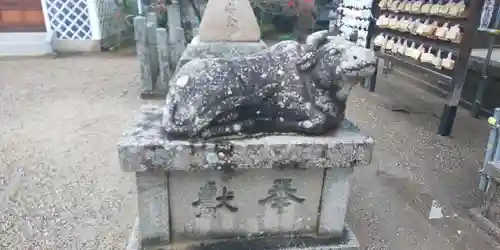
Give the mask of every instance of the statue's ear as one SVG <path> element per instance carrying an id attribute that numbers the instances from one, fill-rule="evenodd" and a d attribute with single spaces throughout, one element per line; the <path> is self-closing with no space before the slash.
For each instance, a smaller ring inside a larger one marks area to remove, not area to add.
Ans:
<path id="1" fill-rule="evenodd" d="M 316 64 L 316 51 L 308 51 L 300 58 L 296 64 L 299 71 L 307 71 L 313 68 Z"/>
<path id="2" fill-rule="evenodd" d="M 313 68 L 316 64 L 319 58 L 324 55 L 324 51 L 321 51 L 321 47 L 328 42 L 328 36 L 331 35 L 327 30 L 322 30 L 324 31 L 319 31 L 312 34 L 307 37 L 306 47 L 307 45 L 306 53 L 298 60 L 297 64 L 297 68 L 301 71 L 307 71 Z"/>
<path id="3" fill-rule="evenodd" d="M 307 71 L 312 69 L 317 63 L 320 60 L 324 57 L 326 52 L 323 50 L 317 50 L 315 51 L 311 51 L 307 52 L 300 58 L 296 64 L 299 71 Z"/>

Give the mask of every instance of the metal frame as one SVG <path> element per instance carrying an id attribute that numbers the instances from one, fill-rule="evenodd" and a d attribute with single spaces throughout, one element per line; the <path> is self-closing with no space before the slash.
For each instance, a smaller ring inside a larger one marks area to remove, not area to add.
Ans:
<path id="1" fill-rule="evenodd" d="M 500 35 L 500 29 L 499 31 L 500 21 L 500 8 L 498 8 L 496 15 L 495 22 L 492 29 L 481 27 L 477 30 L 489 34 L 488 49 L 486 56 L 483 61 L 483 64 L 481 70 L 481 80 L 477 91 L 475 100 L 472 106 L 471 112 L 474 117 L 478 118 L 482 108 L 482 103 L 484 94 L 487 86 L 489 82 L 488 69 L 491 61 L 491 57 L 493 50 L 495 46 L 496 37 Z"/>
<path id="2" fill-rule="evenodd" d="M 487 144 L 486 149 L 483 165 L 480 171 L 480 178 L 479 189 L 483 191 L 487 191 L 489 187 L 490 182 L 489 180 L 490 176 L 484 172 L 485 169 L 490 162 L 496 163 L 500 162 L 500 152 L 499 139 L 500 133 L 499 129 L 500 125 L 499 123 L 500 119 L 500 108 L 495 108 L 493 116 L 488 119 L 488 122 L 490 126 L 490 133 Z"/>
<path id="3" fill-rule="evenodd" d="M 441 115 L 437 133 L 443 136 L 449 136 L 451 133 L 453 125 L 455 119 L 463 88 L 465 83 L 469 60 L 475 35 L 478 27 L 481 15 L 481 11 L 485 0 L 472 0 L 468 9 L 470 14 L 466 20 L 467 22 L 464 28 L 463 37 L 461 42 L 458 46 L 458 57 L 455 61 L 455 66 L 453 72 L 448 76 L 436 71 L 431 70 L 421 66 L 397 57 L 384 54 L 378 54 L 382 57 L 377 60 L 388 60 L 401 66 L 414 70 L 431 74 L 438 79 L 443 80 L 453 86 L 453 90 L 450 94 Z M 372 93 L 375 89 L 377 79 L 377 75 L 380 75 L 379 71 L 383 71 L 383 63 L 377 63 L 376 73 L 370 79 L 368 83 L 368 88 Z"/>

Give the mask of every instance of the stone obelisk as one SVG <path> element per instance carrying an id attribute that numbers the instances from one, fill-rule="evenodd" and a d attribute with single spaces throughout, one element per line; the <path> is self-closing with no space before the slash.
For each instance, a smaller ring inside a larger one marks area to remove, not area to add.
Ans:
<path id="1" fill-rule="evenodd" d="M 264 50 L 268 47 L 260 40 L 260 29 L 249 0 L 209 0 L 204 12 L 198 31 L 198 36 L 194 37 L 190 44 L 186 48 L 177 66 L 177 70 L 189 61 L 195 58 L 229 58 L 235 56 L 243 56 Z"/>
<path id="2" fill-rule="evenodd" d="M 223 41 L 242 42 L 256 42 L 260 40 L 260 29 L 249 0 L 210 0 L 207 5 L 204 15 L 199 28 L 200 41 L 207 42 L 219 42 Z"/>

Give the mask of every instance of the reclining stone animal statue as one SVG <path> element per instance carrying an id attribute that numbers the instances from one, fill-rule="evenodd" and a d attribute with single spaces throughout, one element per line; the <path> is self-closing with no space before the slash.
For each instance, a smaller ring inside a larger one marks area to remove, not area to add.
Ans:
<path id="1" fill-rule="evenodd" d="M 170 82 L 165 104 L 162 124 L 168 137 L 174 139 L 207 138 L 237 134 L 272 133 L 298 133 L 310 135 L 321 135 L 337 128 L 344 119 L 347 97 L 353 86 L 373 73 L 375 68 L 375 56 L 373 51 L 359 46 L 339 36 L 331 36 L 326 30 L 316 32 L 308 36 L 305 44 L 300 44 L 294 41 L 282 41 L 261 52 L 247 56 L 228 59 L 195 59 L 184 65 Z"/>

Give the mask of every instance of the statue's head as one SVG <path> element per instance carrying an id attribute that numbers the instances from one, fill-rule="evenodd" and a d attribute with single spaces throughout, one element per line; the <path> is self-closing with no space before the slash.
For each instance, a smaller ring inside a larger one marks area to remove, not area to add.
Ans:
<path id="1" fill-rule="evenodd" d="M 306 41 L 307 51 L 305 55 L 301 58 L 297 64 L 298 69 L 305 72 L 309 71 L 316 77 L 323 81 L 330 81 L 341 77 L 345 80 L 359 80 L 373 74 L 375 70 L 376 56 L 372 50 L 359 46 L 355 42 L 347 40 L 344 37 L 331 35 L 327 30 L 323 30 L 314 33 L 308 36 Z M 357 35 L 353 34 L 349 39 L 357 40 Z"/>

